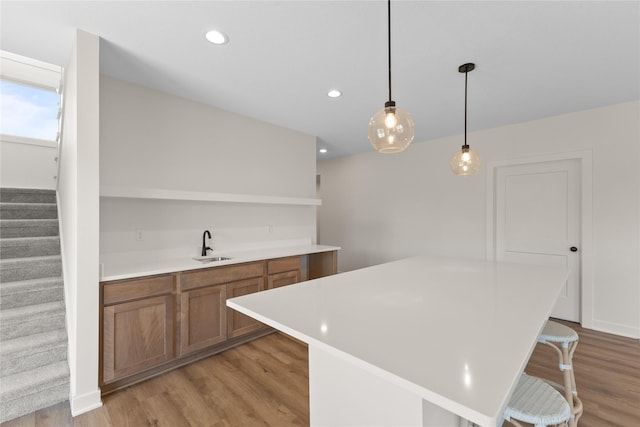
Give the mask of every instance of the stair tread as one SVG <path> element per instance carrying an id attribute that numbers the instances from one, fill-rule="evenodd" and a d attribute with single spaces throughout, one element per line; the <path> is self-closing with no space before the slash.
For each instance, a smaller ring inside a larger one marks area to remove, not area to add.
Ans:
<path id="1" fill-rule="evenodd" d="M 35 279 L 30 279 L 17 281 L 5 282 L 0 282 L 0 293 L 2 296 L 20 292 L 30 292 L 35 290 L 46 289 L 59 286 L 63 286 L 63 280 L 61 276 L 56 277 Z"/>
<path id="2" fill-rule="evenodd" d="M 57 205 L 57 203 L 55 202 L 4 202 L 0 202 L 0 206 L 13 206 L 20 205 L 33 207 L 42 206 L 46 206 L 48 207 Z"/>
<path id="3" fill-rule="evenodd" d="M 0 219 L 0 225 L 16 225 L 20 223 L 30 224 L 39 223 L 48 223 L 57 224 L 58 220 L 57 218 L 33 218 L 31 219 L 27 218 L 22 219 Z"/>
<path id="4" fill-rule="evenodd" d="M 36 202 L 32 203 L 26 202 L 0 202 L 0 208 L 8 209 L 13 210 L 20 210 L 22 209 L 30 211 L 38 210 L 43 209 L 49 209 L 56 208 L 57 203 L 53 202 Z M 42 219 L 55 219 L 53 218 L 39 218 Z M 15 219 L 21 219 L 19 218 L 12 218 Z M 23 218 L 26 219 L 31 219 L 29 218 Z M 7 219 L 12 219 L 11 217 Z"/>
<path id="5" fill-rule="evenodd" d="M 4 401 L 15 398 L 24 391 L 28 390 L 29 394 L 63 383 L 69 383 L 69 369 L 67 361 L 64 360 L 30 370 L 2 377 L 2 389 L 0 393 Z"/>
<path id="6" fill-rule="evenodd" d="M 42 263 L 61 261 L 61 255 L 45 255 L 47 256 L 28 257 L 5 259 L 0 259 L 0 267 L 7 266 L 11 264 L 27 263 L 31 263 L 44 262 Z"/>
<path id="7" fill-rule="evenodd" d="M 23 202 L 27 203 L 36 202 L 46 202 L 51 203 L 56 202 L 57 199 L 55 190 L 27 189 L 2 188 L 0 191 L 0 202 Z"/>
<path id="8" fill-rule="evenodd" d="M 28 257 L 31 258 L 40 256 L 55 255 L 60 254 L 61 247 L 59 236 L 50 236 L 30 237 L 13 237 L 9 238 L 5 237 L 0 238 L 0 259 L 12 259 Z"/>
<path id="9" fill-rule="evenodd" d="M 2 213 L 2 217 L 6 219 L 56 219 L 58 216 L 57 207 L 57 203 L 16 203 L 0 202 L 0 212 Z"/>
<path id="10" fill-rule="evenodd" d="M 45 193 L 54 193 L 55 191 L 54 189 L 44 188 L 17 187 L 16 187 L 2 187 L 0 190 L 3 193 L 32 193 L 36 194 Z"/>
<path id="11" fill-rule="evenodd" d="M 58 312 L 65 313 L 64 301 L 56 301 L 45 303 L 25 306 L 0 310 L 0 318 L 4 324 L 19 321 L 23 321 L 25 317 L 29 320 L 33 320 L 41 315 L 50 315 Z"/>
<path id="12" fill-rule="evenodd" d="M 59 224 L 57 219 L 21 220 L 4 220 L 0 220 L 0 238 L 31 237 L 60 236 L 60 231 Z"/>
<path id="13" fill-rule="evenodd" d="M 60 236 L 29 236 L 27 237 L 20 237 L 0 238 L 0 245 L 10 245 L 24 243 L 37 243 L 45 241 L 58 241 Z"/>
<path id="14" fill-rule="evenodd" d="M 45 351 L 53 347 L 56 347 L 61 345 L 66 346 L 67 344 L 67 335 L 65 329 L 58 329 L 50 331 L 2 341 L 2 345 L 0 347 L 0 354 L 4 359 L 11 355 L 14 357 L 19 356 L 26 351 L 30 353 L 35 353 Z"/>

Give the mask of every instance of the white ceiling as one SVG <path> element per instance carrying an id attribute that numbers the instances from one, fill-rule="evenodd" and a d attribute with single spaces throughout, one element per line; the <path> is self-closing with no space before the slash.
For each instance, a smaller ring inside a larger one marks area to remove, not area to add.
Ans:
<path id="1" fill-rule="evenodd" d="M 61 66 L 67 64 L 76 27 L 101 36 L 101 71 L 105 74 L 314 135 L 329 152 L 317 158 L 330 158 L 371 150 L 367 137 L 368 120 L 387 101 L 386 1 L 101 1 L 1 1 L 1 49 Z M 464 77 L 456 69 L 465 62 L 476 62 L 476 70 L 469 74 L 469 131 L 482 129 L 606 105 L 640 99 L 640 1 L 464 2 L 392 1 L 392 42 L 393 100 L 412 113 L 416 126 L 416 142 L 463 133 Z M 209 29 L 221 29 L 231 38 L 225 46 L 213 46 L 203 36 Z M 345 94 L 334 100 L 325 95 L 333 87 Z"/>

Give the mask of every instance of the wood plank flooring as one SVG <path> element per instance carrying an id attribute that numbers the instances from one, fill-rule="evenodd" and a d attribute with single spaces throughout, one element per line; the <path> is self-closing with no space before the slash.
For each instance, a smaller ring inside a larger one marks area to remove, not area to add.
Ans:
<path id="1" fill-rule="evenodd" d="M 309 426 L 307 350 L 305 346 L 281 334 L 276 333 L 106 396 L 102 408 L 71 418 L 68 402 L 2 424 L 2 427 L 52 427 L 85 426 L 89 427 L 158 426 Z M 580 334 L 580 343 L 574 357 L 578 391 L 586 409 L 579 423 L 580 427 L 640 427 L 640 341 L 583 329 L 576 324 L 566 323 Z M 555 352 L 545 346 L 537 346 L 527 367 L 527 373 L 559 380 Z"/>
<path id="2" fill-rule="evenodd" d="M 275 333 L 108 395 L 103 398 L 103 406 L 93 411 L 71 418 L 68 402 L 4 423 L 1 427 L 59 427 L 76 426 L 97 427 L 146 426 L 171 427 L 194 426 L 220 427 L 233 426 L 309 426 L 307 350 L 305 346 L 279 333 Z"/>
<path id="3" fill-rule="evenodd" d="M 622 337 L 581 328 L 577 323 L 561 322 L 576 330 L 580 337 L 578 346 L 574 354 L 573 359 L 578 394 L 584 404 L 584 413 L 578 423 L 580 427 L 640 427 L 640 340 Z M 562 377 L 558 368 L 557 356 L 554 350 L 544 345 L 537 345 L 526 368 L 527 373 L 562 383 Z"/>

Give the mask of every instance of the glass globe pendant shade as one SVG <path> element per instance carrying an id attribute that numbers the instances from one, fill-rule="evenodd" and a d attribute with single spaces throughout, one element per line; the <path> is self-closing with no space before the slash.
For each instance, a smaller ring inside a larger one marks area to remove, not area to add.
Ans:
<path id="1" fill-rule="evenodd" d="M 397 153 L 406 149 L 412 143 L 414 136 L 414 123 L 410 114 L 405 110 L 395 106 L 395 103 L 387 102 L 384 108 L 378 111 L 370 120 L 368 130 L 368 137 L 370 142 L 376 151 L 380 153 Z"/>
<path id="2" fill-rule="evenodd" d="M 462 149 L 454 153 L 450 161 L 450 167 L 454 174 L 461 176 L 468 176 L 473 175 L 479 171 L 481 166 L 481 159 L 479 154 L 475 150 L 470 149 L 468 145 L 463 145 Z"/>

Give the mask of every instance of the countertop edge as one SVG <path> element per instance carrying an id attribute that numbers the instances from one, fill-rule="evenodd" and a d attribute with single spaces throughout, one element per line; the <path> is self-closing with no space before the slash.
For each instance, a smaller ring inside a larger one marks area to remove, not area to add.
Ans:
<path id="1" fill-rule="evenodd" d="M 283 247 L 255 250 L 224 252 L 223 256 L 230 256 L 232 259 L 209 263 L 205 263 L 197 261 L 187 256 L 179 258 L 174 258 L 162 260 L 155 262 L 151 265 L 147 262 L 147 266 L 142 266 L 140 270 L 134 271 L 126 267 L 118 268 L 118 266 L 109 270 L 122 270 L 122 272 L 111 273 L 106 275 L 100 275 L 100 282 L 109 282 L 156 275 L 169 274 L 178 272 L 233 265 L 249 262 L 293 256 L 326 252 L 337 251 L 342 247 L 325 245 L 311 245 L 303 246 Z"/>

